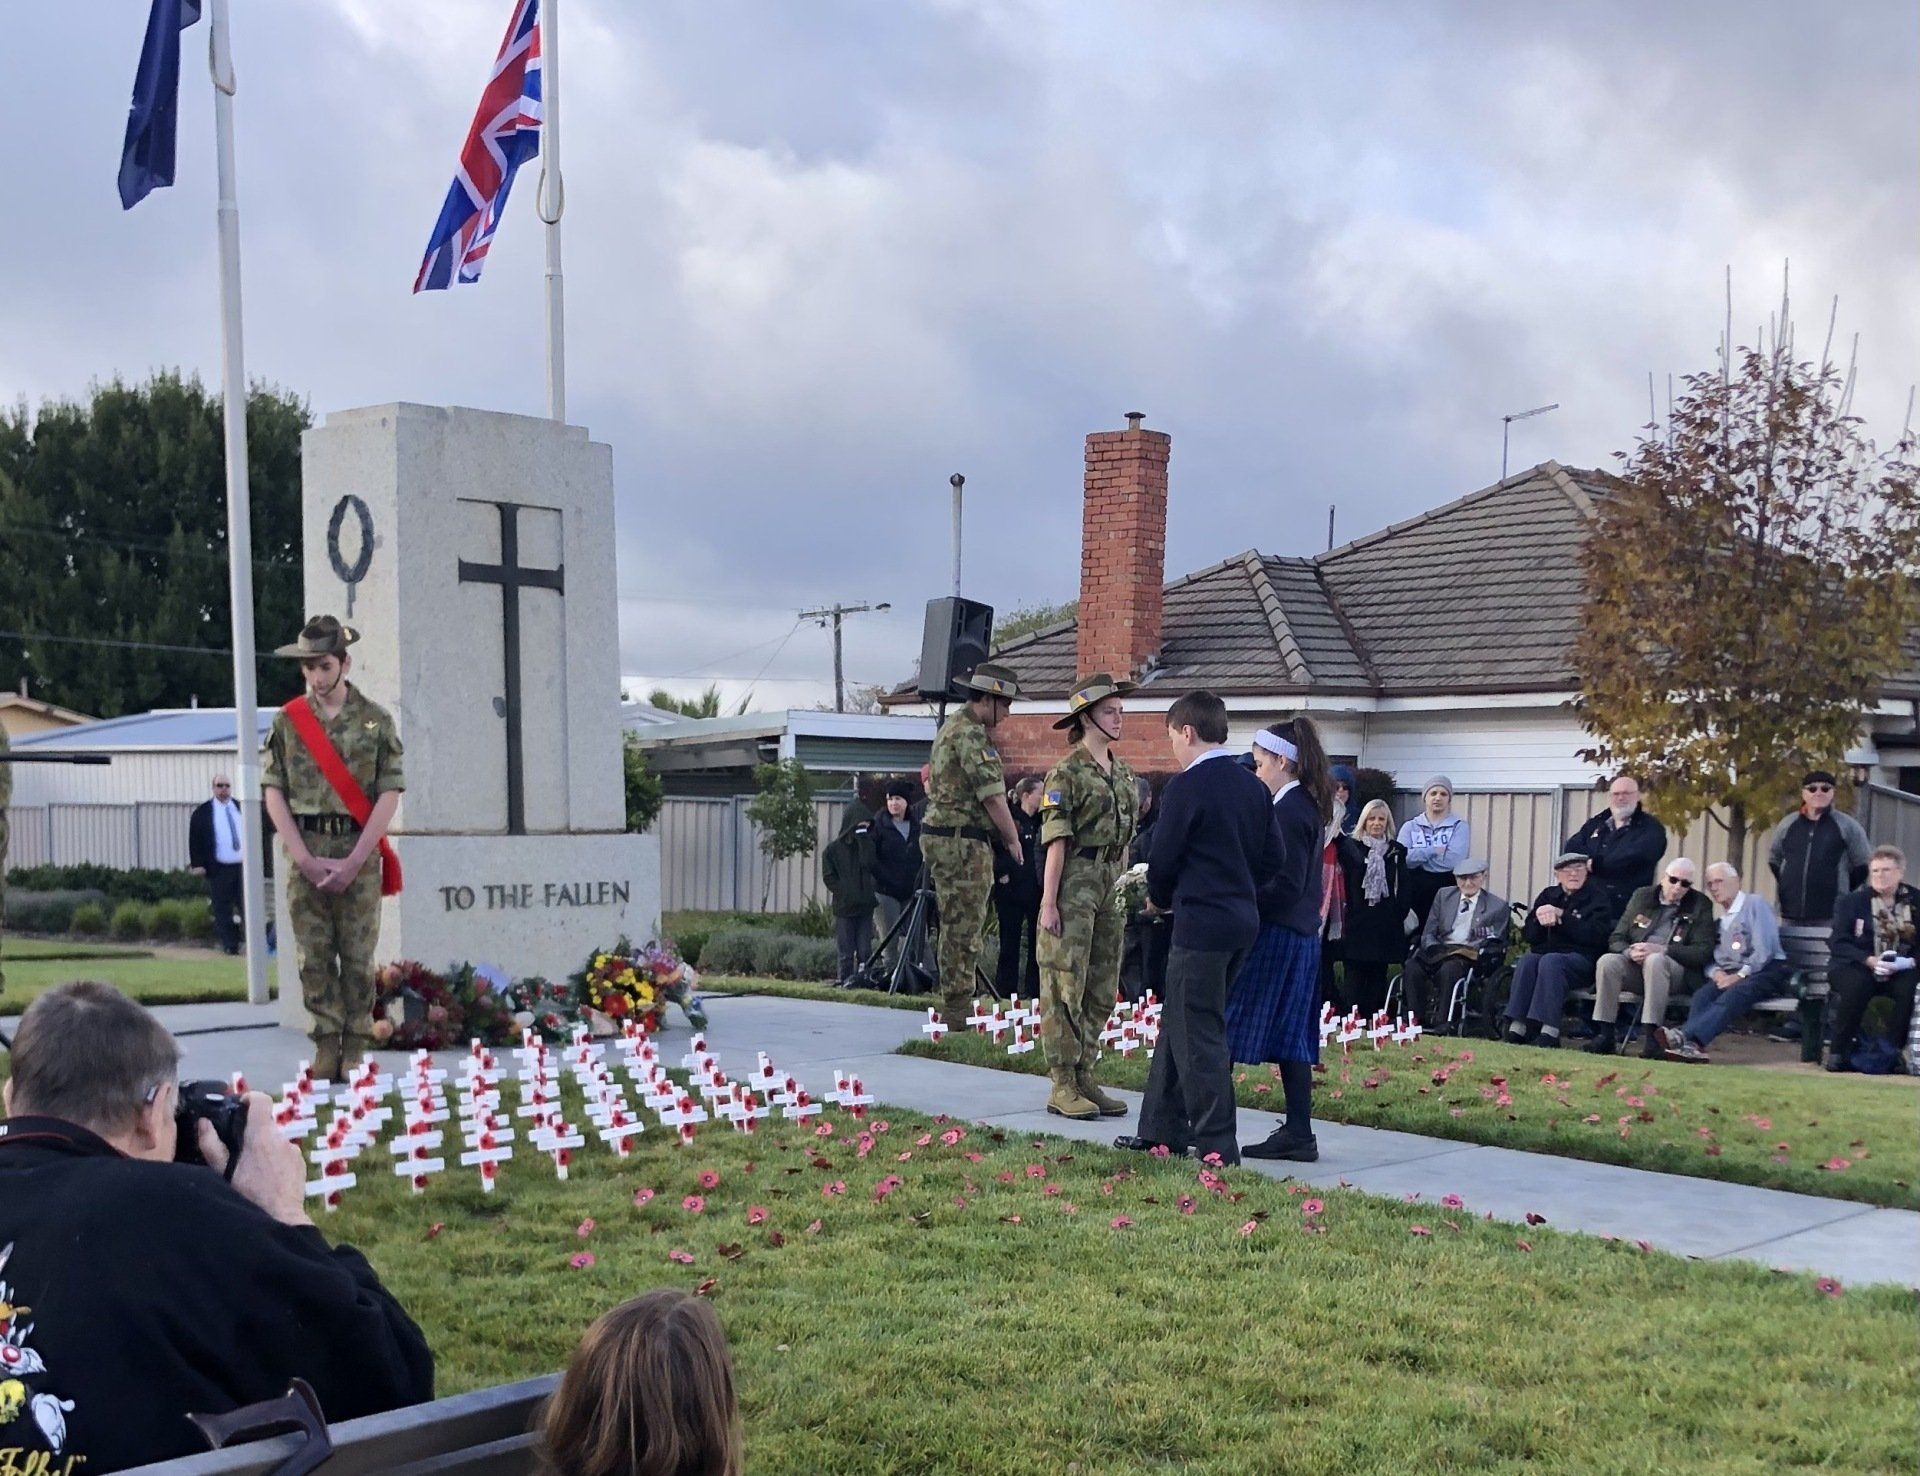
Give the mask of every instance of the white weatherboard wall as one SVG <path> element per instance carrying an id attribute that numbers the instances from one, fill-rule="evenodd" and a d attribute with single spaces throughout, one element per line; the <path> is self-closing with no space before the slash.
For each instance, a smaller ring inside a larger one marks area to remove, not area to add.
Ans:
<path id="1" fill-rule="evenodd" d="M 1482 711 L 1443 711 L 1367 714 L 1361 752 L 1362 764 L 1392 772 L 1402 787 L 1417 790 L 1430 775 L 1445 774 L 1459 790 L 1499 791 L 1592 786 L 1600 772 L 1576 756 L 1591 740 L 1574 716 L 1563 709 L 1492 708 Z"/>
<path id="2" fill-rule="evenodd" d="M 360 630 L 351 677 L 369 697 L 394 711 L 404 745 L 406 788 L 392 832 L 406 875 L 405 891 L 384 903 L 379 959 L 413 958 L 433 968 L 464 960 L 557 979 L 578 969 L 590 951 L 625 934 L 638 941 L 653 935 L 660 915 L 658 839 L 626 834 L 620 735 L 611 450 L 579 428 L 533 417 L 408 404 L 335 412 L 303 438 L 305 580 L 308 614 L 332 613 Z M 515 505 L 520 568 L 563 571 L 564 589 L 522 588 L 519 599 L 525 834 L 508 834 L 504 595 L 498 583 L 461 581 L 459 564 L 499 565 L 504 558 L 500 503 Z M 292 947 L 280 952 L 283 1015 L 302 1017 Z M 373 538 L 361 578 L 350 587 L 339 572 L 362 564 L 368 526 Z"/>

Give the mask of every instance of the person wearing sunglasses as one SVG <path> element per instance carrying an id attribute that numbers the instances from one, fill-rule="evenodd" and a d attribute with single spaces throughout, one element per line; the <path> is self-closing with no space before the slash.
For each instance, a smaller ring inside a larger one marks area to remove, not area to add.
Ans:
<path id="1" fill-rule="evenodd" d="M 1866 883 L 1872 845 L 1865 831 L 1854 817 L 1835 805 L 1836 781 L 1831 771 L 1815 770 L 1804 776 L 1799 806 L 1774 829 L 1768 851 L 1768 865 L 1776 880 L 1780 918 L 1787 924 L 1830 925 L 1838 898 Z"/>
<path id="2" fill-rule="evenodd" d="M 243 929 L 242 851 L 244 830 L 244 814 L 232 794 L 232 784 L 225 773 L 213 776 L 211 797 L 195 808 L 189 818 L 188 839 L 190 870 L 208 881 L 217 943 L 228 955 L 240 952 Z"/>
<path id="3" fill-rule="evenodd" d="M 1689 993 L 1703 986 L 1718 938 L 1711 900 L 1696 885 L 1697 867 L 1684 856 L 1668 863 L 1658 883 L 1639 888 L 1631 895 L 1612 932 L 1608 952 L 1598 961 L 1593 1012 L 1596 1033 L 1587 1050 L 1607 1055 L 1618 1049 L 1617 1026 L 1623 993 L 1634 992 L 1641 995 L 1642 1055 L 1654 1059 L 1665 1051 L 1661 1030 L 1669 1000 L 1676 991 Z"/>

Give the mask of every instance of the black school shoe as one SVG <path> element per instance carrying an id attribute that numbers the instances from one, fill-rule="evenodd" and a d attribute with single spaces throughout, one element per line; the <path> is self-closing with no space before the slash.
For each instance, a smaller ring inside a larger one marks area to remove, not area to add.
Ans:
<path id="1" fill-rule="evenodd" d="M 1305 1162 L 1314 1162 L 1318 1160 L 1317 1139 L 1311 1133 L 1300 1135 L 1291 1134 L 1285 1127 L 1276 1128 L 1265 1140 L 1243 1147 L 1240 1152 L 1243 1158 Z"/>

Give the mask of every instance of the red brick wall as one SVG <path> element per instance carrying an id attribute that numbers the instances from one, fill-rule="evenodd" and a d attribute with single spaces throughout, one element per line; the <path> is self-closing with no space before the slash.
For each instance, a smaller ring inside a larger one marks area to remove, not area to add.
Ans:
<path id="1" fill-rule="evenodd" d="M 1051 728 L 1059 713 L 1021 715 L 1017 709 L 992 732 L 1009 784 L 1028 774 L 1043 775 L 1068 749 L 1066 734 Z M 1118 751 L 1123 759 L 1138 772 L 1156 776 L 1171 772 L 1174 766 L 1166 741 L 1163 713 L 1147 712 L 1128 715 Z"/>
<path id="2" fill-rule="evenodd" d="M 1161 638 L 1170 435 L 1141 428 L 1135 420 L 1127 430 L 1093 433 L 1086 437 L 1081 585 L 1079 594 L 1077 664 L 1081 674 L 1104 670 L 1123 677 L 1136 677 L 1159 649 Z"/>

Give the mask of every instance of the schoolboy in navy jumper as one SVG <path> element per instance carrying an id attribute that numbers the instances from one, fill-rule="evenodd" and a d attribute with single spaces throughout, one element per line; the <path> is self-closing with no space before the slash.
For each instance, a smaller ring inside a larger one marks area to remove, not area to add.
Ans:
<path id="1" fill-rule="evenodd" d="M 1199 690 L 1175 701 L 1167 716 L 1169 744 L 1181 771 L 1164 787 L 1148 863 L 1147 908 L 1173 914 L 1161 1032 L 1141 1107 L 1137 1133 L 1115 1139 L 1118 1146 L 1145 1150 L 1162 1144 L 1175 1153 L 1218 1154 L 1223 1164 L 1240 1161 L 1224 1010 L 1233 979 L 1260 930 L 1257 890 L 1279 870 L 1282 851 L 1270 794 L 1255 774 L 1237 764 L 1225 746 L 1228 728 L 1225 705 L 1215 694 Z"/>

